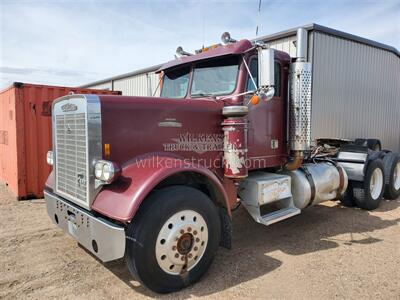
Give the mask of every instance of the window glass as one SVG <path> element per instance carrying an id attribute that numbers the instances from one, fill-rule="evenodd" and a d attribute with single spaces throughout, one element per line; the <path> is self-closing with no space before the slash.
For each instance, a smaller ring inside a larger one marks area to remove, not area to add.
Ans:
<path id="1" fill-rule="evenodd" d="M 163 79 L 163 83 L 161 93 L 161 97 L 170 98 L 184 98 L 187 93 L 189 81 L 190 68 L 188 66 L 187 68 L 183 68 L 175 70 L 165 72 Z"/>
<path id="2" fill-rule="evenodd" d="M 249 69 L 252 76 L 257 86 L 258 86 L 258 59 L 252 59 L 250 62 Z M 253 80 L 251 80 L 250 76 L 248 76 L 247 85 L 246 91 L 254 91 L 258 88 L 254 86 Z"/>
<path id="3" fill-rule="evenodd" d="M 273 96 L 280 97 L 281 91 L 281 67 L 279 63 L 275 61 L 274 66 L 275 95 Z M 255 58 L 250 61 L 249 67 L 250 71 L 250 72 L 254 80 L 258 87 L 258 60 L 259 59 Z M 248 76 L 246 88 L 246 91 L 253 91 L 256 89 L 253 82 L 250 77 L 251 76 Z"/>
<path id="4" fill-rule="evenodd" d="M 191 95 L 195 97 L 198 96 L 208 96 L 230 94 L 235 90 L 239 66 L 238 63 L 238 57 L 234 56 L 234 57 L 225 58 L 199 64 L 195 66 L 193 73 L 193 78 L 191 91 Z"/>

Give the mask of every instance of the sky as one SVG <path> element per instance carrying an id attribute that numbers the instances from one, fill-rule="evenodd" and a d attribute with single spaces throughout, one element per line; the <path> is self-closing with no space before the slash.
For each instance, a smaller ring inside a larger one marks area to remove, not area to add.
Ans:
<path id="1" fill-rule="evenodd" d="M 176 48 L 181 45 L 186 51 L 192 52 L 196 49 L 219 42 L 222 33 L 228 30 L 235 39 L 256 37 L 256 27 L 259 27 L 258 36 L 274 33 L 294 27 L 311 23 L 319 24 L 381 42 L 395 47 L 400 51 L 400 0 L 296 0 L 262 0 L 260 13 L 258 10 L 259 0 L 237 1 L 185 1 L 151 0 L 147 1 L 125 0 L 35 0 L 0 0 L 0 90 L 16 81 L 67 86 L 77 86 L 162 63 L 173 59 Z"/>

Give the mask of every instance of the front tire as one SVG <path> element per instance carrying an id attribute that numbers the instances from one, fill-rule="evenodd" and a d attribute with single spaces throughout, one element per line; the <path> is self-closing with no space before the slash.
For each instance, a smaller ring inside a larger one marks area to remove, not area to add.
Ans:
<path id="1" fill-rule="evenodd" d="M 196 189 L 184 186 L 172 186 L 156 191 L 147 198 L 129 226 L 127 230 L 126 258 L 128 267 L 131 273 L 137 274 L 140 280 L 150 289 L 159 293 L 166 293 L 179 290 L 199 280 L 209 267 L 214 257 L 220 241 L 221 227 L 217 208 L 208 196 Z"/>
<path id="2" fill-rule="evenodd" d="M 353 194 L 356 205 L 361 208 L 368 210 L 373 210 L 379 207 L 379 205 L 382 199 L 384 188 L 384 168 L 382 160 L 378 159 L 375 159 L 368 164 L 365 176 L 363 182 L 354 182 L 353 187 Z"/>

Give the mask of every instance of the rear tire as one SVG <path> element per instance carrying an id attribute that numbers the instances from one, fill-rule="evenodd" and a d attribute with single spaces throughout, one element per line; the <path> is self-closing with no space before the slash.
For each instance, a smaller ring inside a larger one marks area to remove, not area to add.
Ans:
<path id="1" fill-rule="evenodd" d="M 373 210 L 379 207 L 382 197 L 384 190 L 384 168 L 382 160 L 378 159 L 375 159 L 368 164 L 366 173 L 363 182 L 354 182 L 353 187 L 353 193 L 355 202 L 357 206 L 363 209 L 369 210 Z"/>
<path id="2" fill-rule="evenodd" d="M 220 241 L 221 231 L 221 226 L 217 208 L 208 196 L 196 189 L 184 186 L 174 186 L 164 188 L 150 195 L 145 201 L 139 211 L 128 226 L 126 234 L 126 262 L 131 273 L 138 275 L 139 279 L 150 289 L 159 293 L 165 293 L 177 291 L 199 280 L 209 267 L 214 257 Z"/>
<path id="3" fill-rule="evenodd" d="M 356 206 L 356 205 L 353 194 L 353 186 L 352 182 L 348 181 L 348 186 L 346 190 L 342 196 L 340 198 L 340 202 L 341 202 L 343 206 L 349 207 L 353 207 Z"/>
<path id="4" fill-rule="evenodd" d="M 385 186 L 384 197 L 391 200 L 396 199 L 400 196 L 400 155 L 396 153 L 388 153 L 383 159 L 385 175 Z"/>

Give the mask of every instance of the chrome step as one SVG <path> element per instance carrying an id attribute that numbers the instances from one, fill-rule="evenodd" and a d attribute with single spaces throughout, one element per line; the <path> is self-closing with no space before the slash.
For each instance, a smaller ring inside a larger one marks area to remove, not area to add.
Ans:
<path id="1" fill-rule="evenodd" d="M 250 208 L 251 212 L 249 211 L 248 206 L 244 205 L 256 222 L 268 226 L 280 221 L 284 220 L 299 214 L 301 213 L 301 210 L 295 207 L 289 207 L 278 210 L 268 214 L 262 215 L 259 214 L 259 211 L 256 211 L 253 206 Z"/>

